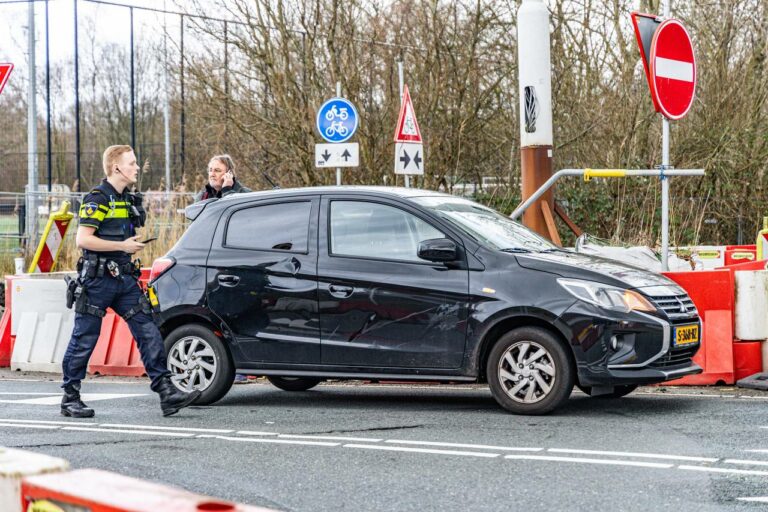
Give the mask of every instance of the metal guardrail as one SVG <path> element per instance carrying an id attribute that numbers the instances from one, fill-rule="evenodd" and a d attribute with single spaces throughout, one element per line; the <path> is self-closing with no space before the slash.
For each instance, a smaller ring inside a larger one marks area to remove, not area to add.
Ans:
<path id="1" fill-rule="evenodd" d="M 705 169 L 668 169 L 664 170 L 656 169 L 586 169 L 564 169 L 557 172 L 553 175 L 532 195 L 515 209 L 510 216 L 511 219 L 516 220 L 538 199 L 545 193 L 561 178 L 565 176 L 583 176 L 585 181 L 589 182 L 592 178 L 603 177 L 628 177 L 655 176 L 661 178 L 675 176 L 705 176 Z"/>

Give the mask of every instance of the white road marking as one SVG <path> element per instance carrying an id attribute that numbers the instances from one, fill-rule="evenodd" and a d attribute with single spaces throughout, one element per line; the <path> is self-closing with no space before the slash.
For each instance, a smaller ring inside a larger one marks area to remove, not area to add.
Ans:
<path id="1" fill-rule="evenodd" d="M 49 392 L 48 396 L 37 398 L 10 400 L 0 400 L 0 403 L 36 405 L 60 405 L 62 397 L 62 394 L 52 395 Z M 147 396 L 147 394 L 123 394 L 101 393 L 87 393 L 81 395 L 82 400 L 86 402 L 124 398 L 130 398 L 134 397 Z"/>
<path id="2" fill-rule="evenodd" d="M 768 497 L 742 497 L 736 499 L 740 501 L 751 502 L 768 503 Z"/>
<path id="3" fill-rule="evenodd" d="M 662 454 L 629 452 L 606 451 L 575 449 L 565 449 L 551 448 L 546 451 L 554 453 L 566 453 L 586 455 L 595 455 L 618 456 L 641 458 L 652 458 L 668 460 L 677 460 L 697 462 L 717 462 L 719 458 L 710 458 L 689 456 L 685 456 Z"/>
<path id="4" fill-rule="evenodd" d="M 492 458 L 498 457 L 500 454 L 495 453 L 462 451 L 419 448 L 399 447 L 393 446 L 373 445 L 351 444 L 346 444 L 342 447 L 347 448 L 369 449 L 390 451 L 407 452 L 450 455 Z"/>
<path id="5" fill-rule="evenodd" d="M 113 427 L 122 428 L 157 430 L 182 431 L 185 432 L 214 433 L 231 433 L 235 431 L 228 429 L 210 429 L 196 428 L 178 427 L 156 426 L 141 425 L 119 424 L 111 424 L 99 424 L 99 426 L 107 428 Z"/>
<path id="6" fill-rule="evenodd" d="M 386 440 L 385 443 L 389 443 L 415 445 L 434 446 L 461 448 L 488 449 L 506 451 L 531 451 L 535 452 L 544 450 L 543 448 L 527 447 L 508 447 L 485 445 L 456 443 L 419 441 L 403 440 Z"/>
<path id="7" fill-rule="evenodd" d="M 340 443 L 324 442 L 316 441 L 318 442 L 308 441 L 298 441 L 275 439 L 242 438 L 213 435 L 206 435 L 202 434 L 197 436 L 199 438 L 207 438 L 242 442 L 261 443 L 284 444 L 300 445 L 319 446 L 333 447 L 341 445 Z"/>
<path id="8" fill-rule="evenodd" d="M 506 455 L 504 459 L 525 460 L 536 460 L 556 462 L 562 462 L 615 465 L 642 467 L 648 468 L 669 469 L 675 466 L 672 464 L 618 460 L 571 457 L 544 456 L 542 455 Z"/>
<path id="9" fill-rule="evenodd" d="M 281 434 L 277 437 L 282 438 L 311 439 L 328 440 L 333 440 L 355 442 L 381 442 L 382 439 L 367 438 L 345 437 L 330 436 L 310 435 Z"/>
<path id="10" fill-rule="evenodd" d="M 661 57 L 655 57 L 655 72 L 657 77 L 693 82 L 694 71 L 692 62 L 669 59 Z"/>
<path id="11" fill-rule="evenodd" d="M 0 426 L 7 427 L 27 428 L 38 429 L 49 429 L 54 430 L 60 428 L 59 426 L 55 425 L 51 425 L 29 424 L 30 425 L 11 423 L 0 423 Z"/>
<path id="12" fill-rule="evenodd" d="M 678 469 L 684 470 L 699 471 L 719 473 L 739 474 L 746 475 L 751 475 L 768 476 L 768 471 L 745 470 L 709 467 L 680 465 Z"/>
<path id="13" fill-rule="evenodd" d="M 235 433 L 243 435 L 264 436 L 276 436 L 280 434 L 272 432 L 252 431 L 238 431 Z"/>
<path id="14" fill-rule="evenodd" d="M 731 459 L 727 459 L 722 462 L 730 464 L 749 465 L 768 466 L 768 461 L 759 461 L 747 460 Z"/>
<path id="15" fill-rule="evenodd" d="M 65 430 L 95 432 L 118 433 L 152 435 L 174 437 L 194 437 L 195 434 L 154 431 L 139 430 L 119 429 L 108 429 L 102 428 L 82 427 L 67 426 L 60 429 Z"/>
<path id="16" fill-rule="evenodd" d="M 8 419 L 0 418 L 0 422 L 13 423 L 36 424 L 68 425 L 77 425 L 96 426 L 99 424 L 94 423 L 75 421 L 58 421 L 36 420 L 28 420 Z"/>
<path id="17" fill-rule="evenodd" d="M 49 392 L 0 392 L 0 395 L 26 395 L 33 396 L 31 395 L 45 396 L 49 396 L 53 394 Z"/>

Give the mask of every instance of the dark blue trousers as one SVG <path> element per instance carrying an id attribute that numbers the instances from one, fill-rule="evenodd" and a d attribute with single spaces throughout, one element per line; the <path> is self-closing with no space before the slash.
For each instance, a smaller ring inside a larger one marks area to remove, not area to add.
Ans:
<path id="1" fill-rule="evenodd" d="M 102 318 L 87 313 L 76 313 L 73 332 L 62 362 L 63 374 L 63 387 L 72 386 L 79 388 L 81 380 L 85 377 L 89 360 L 97 342 L 101 330 Z M 113 277 L 107 275 L 99 278 L 86 278 L 83 283 L 89 304 L 105 310 L 110 306 L 118 315 L 123 316 L 133 308 L 138 308 L 142 292 L 135 278 L 128 276 Z M 162 337 L 151 316 L 143 312 L 139 312 L 126 321 L 133 336 L 136 340 L 145 369 L 151 380 L 151 387 L 155 392 L 162 377 L 169 374 Z"/>

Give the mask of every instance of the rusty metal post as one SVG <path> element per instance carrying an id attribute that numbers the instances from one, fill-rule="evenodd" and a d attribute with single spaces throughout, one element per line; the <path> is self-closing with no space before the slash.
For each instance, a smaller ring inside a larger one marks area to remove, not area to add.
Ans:
<path id="1" fill-rule="evenodd" d="M 553 141 L 551 95 L 551 68 L 549 30 L 549 12 L 542 0 L 523 0 L 517 14 L 521 153 L 521 181 L 523 202 L 552 177 L 552 155 Z M 523 224 L 557 243 L 559 238 L 554 220 L 554 195 L 551 188 L 523 216 Z"/>

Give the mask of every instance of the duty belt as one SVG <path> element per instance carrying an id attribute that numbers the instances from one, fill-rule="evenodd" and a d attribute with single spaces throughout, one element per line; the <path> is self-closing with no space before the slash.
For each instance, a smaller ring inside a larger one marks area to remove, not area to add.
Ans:
<path id="1" fill-rule="evenodd" d="M 108 275 L 115 277 L 123 275 L 138 277 L 140 276 L 141 263 L 138 259 L 132 262 L 121 263 L 95 255 L 90 254 L 86 257 L 82 257 L 77 266 L 82 278 L 88 277 L 92 278 L 101 277 Z"/>

